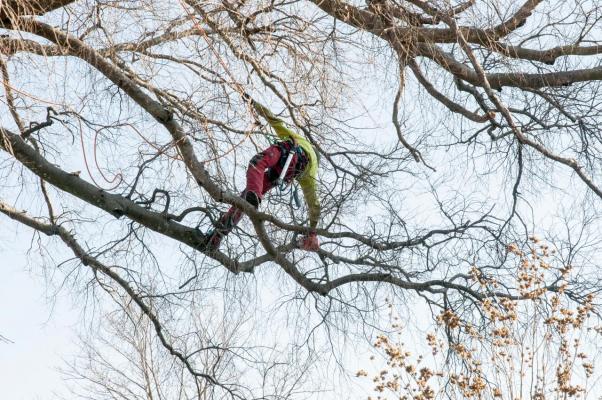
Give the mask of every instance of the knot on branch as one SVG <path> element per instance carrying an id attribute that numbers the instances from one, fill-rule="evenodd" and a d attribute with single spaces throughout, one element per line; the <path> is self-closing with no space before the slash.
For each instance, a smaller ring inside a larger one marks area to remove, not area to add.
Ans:
<path id="1" fill-rule="evenodd" d="M 173 121 L 174 113 L 170 110 L 166 108 L 163 108 L 162 112 L 156 116 L 158 121 L 164 124 L 168 123 L 172 121 Z"/>

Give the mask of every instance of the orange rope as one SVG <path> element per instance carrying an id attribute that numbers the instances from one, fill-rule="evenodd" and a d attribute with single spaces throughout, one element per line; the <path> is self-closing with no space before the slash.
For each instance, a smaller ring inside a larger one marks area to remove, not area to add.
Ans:
<path id="1" fill-rule="evenodd" d="M 115 187 L 111 188 L 113 189 L 117 187 L 123 180 L 123 175 L 120 173 L 118 173 L 110 180 L 106 177 L 102 171 L 101 167 L 99 165 L 97 157 L 97 147 L 98 149 L 97 140 L 99 132 L 97 131 L 96 131 L 94 136 L 93 147 L 93 152 L 95 164 L 99 172 L 103 178 L 107 183 L 112 183 L 119 179 Z"/>
<path id="2" fill-rule="evenodd" d="M 58 103 L 46 100 L 39 98 L 21 90 L 20 90 L 9 84 L 10 85 L 7 85 L 11 90 L 24 96 L 43 103 L 51 105 L 59 106 L 67 108 L 69 108 L 70 107 L 65 107 L 65 104 Z"/>
<path id="3" fill-rule="evenodd" d="M 92 181 L 97 187 L 102 188 L 102 186 L 96 181 L 91 172 L 86 153 L 85 148 L 83 134 L 83 129 L 82 125 L 81 120 L 78 120 L 79 125 L 80 129 L 80 141 L 82 149 L 82 153 L 84 161 L 85 166 L 89 176 Z M 96 146 L 97 148 L 96 137 L 98 135 L 95 135 L 94 144 L 94 155 L 95 163 L 101 175 L 106 182 L 110 184 L 119 178 L 119 181 L 113 187 L 106 189 L 102 189 L 107 191 L 115 189 L 123 181 L 123 177 L 121 173 L 116 174 L 112 180 L 108 180 L 103 173 L 98 164 L 96 157 Z"/>
<path id="4" fill-rule="evenodd" d="M 97 141 L 98 131 L 94 138 L 94 159 L 96 166 L 102 177 L 107 183 L 112 183 L 119 179 L 115 186 L 104 190 L 114 190 L 123 180 L 123 176 L 120 172 L 114 176 L 113 179 L 109 180 L 102 171 L 98 163 L 97 156 Z M 9 89 L 23 96 L 39 102 L 64 108 L 71 108 L 63 104 L 46 100 L 45 100 L 21 90 L 9 84 L 5 84 Z M 87 172 L 93 182 L 96 186 L 101 187 L 96 181 L 93 176 L 89 165 L 85 149 L 83 135 L 83 128 L 80 120 L 78 119 L 80 134 L 80 140 L 82 148 L 82 153 Z"/>
<path id="5" fill-rule="evenodd" d="M 181 156 L 173 156 L 165 152 L 171 147 L 175 146 L 175 142 L 170 143 L 166 148 L 162 148 L 153 143 L 148 139 L 134 126 L 130 124 L 127 124 L 127 126 L 134 130 L 139 137 L 147 144 L 159 153 L 163 154 L 167 157 L 171 159 L 176 161 L 180 161 L 182 160 Z"/>

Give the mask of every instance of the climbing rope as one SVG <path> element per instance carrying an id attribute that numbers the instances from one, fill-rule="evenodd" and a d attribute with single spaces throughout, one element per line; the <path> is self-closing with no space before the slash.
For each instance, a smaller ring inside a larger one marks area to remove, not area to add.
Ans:
<path id="1" fill-rule="evenodd" d="M 212 44 L 205 29 L 200 24 L 196 15 L 190 12 L 182 0 L 178 1 L 184 11 L 191 20 L 196 28 L 200 33 L 209 48 L 232 82 L 225 81 L 231 88 L 240 95 L 246 105 L 250 113 L 256 117 L 255 111 L 246 99 L 246 93 L 243 87 L 236 79 L 219 53 Z M 243 138 L 224 153 L 220 155 L 202 161 L 202 163 L 207 163 L 216 161 L 228 155 L 245 142 L 250 136 L 251 131 L 250 129 L 255 123 L 251 123 L 247 129 Z M 210 25 L 206 17 L 203 14 L 206 24 Z"/>
<path id="2" fill-rule="evenodd" d="M 106 183 L 112 184 L 117 181 L 112 187 L 102 189 L 108 191 L 112 190 L 116 188 L 122 183 L 123 179 L 123 175 L 120 173 L 115 174 L 112 179 L 108 179 L 102 171 L 99 165 L 97 157 L 97 143 L 98 131 L 96 131 L 94 136 L 93 147 L 93 154 L 94 162 L 101 176 Z M 84 139 L 84 135 L 82 123 L 80 119 L 77 119 L 79 126 L 81 149 L 85 166 L 89 176 L 92 181 L 97 187 L 102 188 L 102 186 L 97 182 L 92 174 L 85 148 Z"/>

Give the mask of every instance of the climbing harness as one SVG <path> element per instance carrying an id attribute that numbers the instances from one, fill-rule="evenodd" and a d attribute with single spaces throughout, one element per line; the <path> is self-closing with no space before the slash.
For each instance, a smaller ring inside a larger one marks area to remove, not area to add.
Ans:
<path id="1" fill-rule="evenodd" d="M 281 168 L 281 173 L 277 180 L 280 189 L 283 189 L 287 184 L 286 177 L 291 163 L 294 156 L 297 155 L 297 159 L 294 166 L 294 170 L 291 176 L 291 180 L 302 174 L 309 163 L 307 156 L 300 146 L 296 144 L 293 140 L 286 140 L 274 143 L 279 147 L 281 154 L 278 164 Z"/>
<path id="2" fill-rule="evenodd" d="M 296 152 L 290 151 L 289 152 L 279 177 L 276 183 L 281 190 L 282 190 L 283 186 L 287 186 L 287 182 L 285 180 L 290 164 Z"/>
<path id="3" fill-rule="evenodd" d="M 299 195 L 298 186 L 294 180 L 305 171 L 309 163 L 306 153 L 292 140 L 274 141 L 273 144 L 279 147 L 281 154 L 278 165 L 281 169 L 277 178 L 272 170 L 272 178 L 275 184 L 275 189 L 281 198 L 289 197 L 288 203 L 291 210 L 291 214 L 296 224 L 302 222 L 297 220 L 295 211 L 299 210 L 302 206 Z M 288 174 L 296 154 L 297 156 L 292 173 Z M 269 197 L 268 202 L 273 203 Z M 289 180 L 286 179 L 289 174 Z"/>
<path id="4" fill-rule="evenodd" d="M 302 174 L 307 167 L 309 163 L 307 156 L 300 146 L 291 140 L 276 142 L 275 144 L 279 146 L 281 153 L 279 164 L 281 167 L 281 171 L 279 176 L 276 181 L 276 186 L 281 196 L 287 195 L 287 187 L 290 182 L 291 183 L 290 198 L 289 204 L 293 210 L 297 210 L 301 208 L 301 203 L 299 197 L 297 186 L 293 183 L 295 178 Z M 286 181 L 286 177 L 291 163 L 295 155 L 298 155 L 290 181 Z"/>

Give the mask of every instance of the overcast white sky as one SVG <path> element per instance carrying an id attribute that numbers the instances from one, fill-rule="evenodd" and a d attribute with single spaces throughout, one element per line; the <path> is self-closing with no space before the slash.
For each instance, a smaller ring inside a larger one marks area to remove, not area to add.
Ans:
<path id="1" fill-rule="evenodd" d="M 53 398 L 52 394 L 64 393 L 66 385 L 57 369 L 78 352 L 76 334 L 81 322 L 80 314 L 82 310 L 71 303 L 74 296 L 67 291 L 51 297 L 47 292 L 48 288 L 36 260 L 26 254 L 32 235 L 32 231 L 17 224 L 4 216 L 0 216 L 0 312 L 0 335 L 10 339 L 13 343 L 0 343 L 0 400 L 30 400 Z M 563 200 L 569 210 L 573 200 L 569 197 L 541 192 L 541 204 L 534 202 L 534 219 L 542 222 L 536 226 L 546 230 L 553 206 L 558 207 Z M 381 99 L 381 104 L 371 105 L 366 108 L 371 112 L 365 118 L 389 122 L 391 104 L 384 104 L 386 99 Z M 572 187 L 567 171 L 563 171 L 558 186 Z M 389 129 L 380 133 L 381 137 L 394 137 L 394 133 L 389 125 Z M 491 186 L 480 190 L 494 192 L 498 190 L 494 182 Z M 433 110 L 420 110 L 430 114 L 430 119 L 434 119 Z M 357 361 L 365 360 L 366 354 L 360 354 Z M 499 193 L 502 202 L 506 193 Z M 576 182 L 577 191 L 581 187 L 580 182 Z M 374 97 L 374 102 L 379 103 L 379 97 Z M 175 250 L 175 245 L 169 242 Z"/>
<path id="2" fill-rule="evenodd" d="M 34 265 L 28 265 L 26 251 L 32 232 L 21 228 L 16 236 L 16 225 L 7 218 L 0 218 L 0 267 L 1 272 L 0 285 L 0 334 L 11 340 L 13 343 L 0 343 L 0 377 L 1 399 L 10 400 L 49 399 L 52 392 L 59 392 L 65 386 L 57 369 L 62 363 L 62 358 L 67 358 L 75 352 L 74 344 L 76 337 L 75 328 L 78 317 L 69 300 L 61 293 L 55 297 L 56 302 L 51 303 L 47 299 L 47 289 L 40 271 L 36 271 Z"/>

